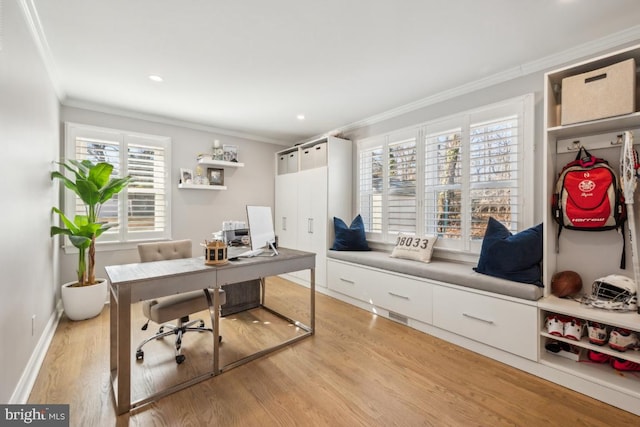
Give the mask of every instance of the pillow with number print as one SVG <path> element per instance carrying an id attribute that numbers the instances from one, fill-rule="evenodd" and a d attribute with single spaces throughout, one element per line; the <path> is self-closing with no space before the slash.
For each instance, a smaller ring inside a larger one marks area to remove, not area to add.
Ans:
<path id="1" fill-rule="evenodd" d="M 399 234 L 396 244 L 391 254 L 391 257 L 409 259 L 428 263 L 430 262 L 434 246 L 437 239 L 437 235 L 415 236 L 411 235 Z"/>

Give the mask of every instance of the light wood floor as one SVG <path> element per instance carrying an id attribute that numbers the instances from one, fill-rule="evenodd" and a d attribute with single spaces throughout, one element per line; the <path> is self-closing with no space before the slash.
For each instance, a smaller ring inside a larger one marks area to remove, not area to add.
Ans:
<path id="1" fill-rule="evenodd" d="M 71 426 L 410 426 L 638 426 L 640 418 L 536 377 L 318 293 L 316 300 L 316 335 L 276 352 L 166 397 L 131 414 L 115 417 L 108 370 L 109 314 L 106 308 L 98 318 L 72 323 L 64 316 L 61 320 L 29 400 L 33 404 L 69 403 Z M 132 362 L 134 373 L 133 393 L 152 389 L 166 378 L 177 378 L 185 372 L 191 374 L 207 363 L 211 334 L 188 334 L 184 342 L 187 359 L 181 366 L 175 364 L 169 342 L 152 342 L 146 347 L 144 364 Z M 228 361 L 252 349 L 241 344 L 248 341 L 264 343 L 296 333 L 295 328 L 283 327 L 260 309 L 222 319 L 221 326 L 224 343 L 221 347 L 221 358 Z M 308 290 L 281 279 L 269 279 L 266 304 L 278 309 L 287 307 L 294 318 L 304 317 Z M 133 310 L 134 324 L 143 324 L 138 306 Z M 135 332 L 134 340 L 153 332 L 151 326 L 147 332 Z"/>

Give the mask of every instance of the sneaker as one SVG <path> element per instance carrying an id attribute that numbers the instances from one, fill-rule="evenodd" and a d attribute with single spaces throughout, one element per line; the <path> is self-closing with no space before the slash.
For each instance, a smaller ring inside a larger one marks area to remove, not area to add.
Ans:
<path id="1" fill-rule="evenodd" d="M 593 362 L 598 363 L 606 363 L 610 361 L 611 357 L 609 355 L 592 350 L 589 350 L 588 355 L 588 359 Z"/>
<path id="2" fill-rule="evenodd" d="M 617 358 L 613 358 L 611 364 L 614 369 L 621 371 L 640 371 L 640 364 L 627 360 Z"/>
<path id="3" fill-rule="evenodd" d="M 562 350 L 565 351 L 570 352 L 572 347 L 569 343 L 553 340 L 548 338 L 545 345 L 545 349 L 553 353 L 558 353 Z"/>
<path id="4" fill-rule="evenodd" d="M 564 324 L 563 333 L 564 337 L 572 340 L 579 341 L 584 334 L 585 330 L 584 325 L 585 327 L 584 321 L 580 319 L 572 318 Z"/>
<path id="5" fill-rule="evenodd" d="M 547 332 L 551 335 L 558 336 L 562 337 L 564 332 L 564 323 L 558 315 L 553 315 L 546 318 L 546 324 Z"/>
<path id="6" fill-rule="evenodd" d="M 616 328 L 610 333 L 609 343 L 609 347 L 618 351 L 623 352 L 629 349 L 634 349 L 640 346 L 640 341 L 636 334 L 626 329 L 620 328 Z"/>
<path id="7" fill-rule="evenodd" d="M 595 322 L 591 321 L 587 321 L 587 328 L 588 332 L 589 342 L 601 346 L 607 343 L 608 335 L 607 326 L 600 323 Z"/>

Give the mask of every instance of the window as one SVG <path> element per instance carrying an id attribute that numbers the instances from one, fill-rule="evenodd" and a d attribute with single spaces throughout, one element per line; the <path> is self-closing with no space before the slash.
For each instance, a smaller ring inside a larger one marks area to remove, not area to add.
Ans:
<path id="1" fill-rule="evenodd" d="M 122 243 L 170 237 L 170 188 L 168 181 L 170 166 L 170 138 L 95 127 L 70 123 L 66 123 L 66 159 L 89 160 L 95 163 L 106 162 L 114 165 L 112 176 L 132 175 L 135 179 L 128 187 L 103 206 L 99 214 L 101 220 L 118 223 L 118 227 L 113 227 L 101 236 L 97 243 L 118 242 Z M 65 211 L 69 217 L 75 215 L 75 211 L 82 208 L 82 204 L 72 192 L 65 192 L 65 206 L 74 207 L 74 212 Z"/>
<path id="2" fill-rule="evenodd" d="M 361 141 L 358 144 L 358 209 L 364 220 L 368 238 L 375 241 L 393 243 L 399 233 L 420 234 L 435 234 L 439 235 L 438 248 L 478 254 L 488 217 L 492 216 L 504 223 L 514 232 L 532 225 L 533 215 L 532 208 L 524 210 L 526 199 L 533 196 L 533 95 L 527 95 L 516 99 Z"/>

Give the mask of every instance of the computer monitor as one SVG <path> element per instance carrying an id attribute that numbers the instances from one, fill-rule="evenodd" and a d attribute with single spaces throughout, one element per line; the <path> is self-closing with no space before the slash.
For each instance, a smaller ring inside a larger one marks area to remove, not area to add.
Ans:
<path id="1" fill-rule="evenodd" d="M 256 250 L 267 246 L 273 250 L 274 254 L 278 255 L 278 253 L 275 247 L 275 235 L 272 216 L 271 207 L 267 206 L 256 206 L 246 205 L 249 233 L 251 244 L 251 250 Z"/>

